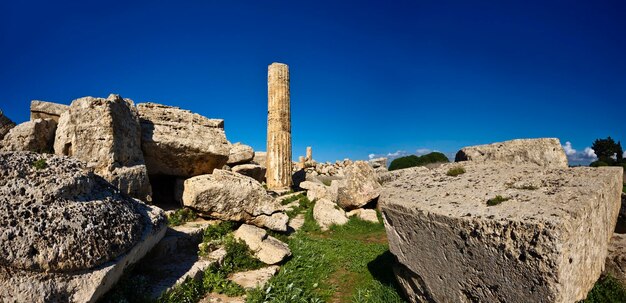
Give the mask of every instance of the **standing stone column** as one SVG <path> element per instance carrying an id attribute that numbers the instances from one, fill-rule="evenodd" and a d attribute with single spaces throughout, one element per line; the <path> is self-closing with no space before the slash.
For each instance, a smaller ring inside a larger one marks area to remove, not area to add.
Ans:
<path id="1" fill-rule="evenodd" d="M 277 63 L 272 63 L 268 68 L 268 115 L 267 138 L 267 167 L 266 180 L 268 189 L 273 190 L 289 189 L 292 184 L 292 150 L 291 139 L 289 70 L 287 64 Z"/>
<path id="2" fill-rule="evenodd" d="M 306 161 L 309 162 L 313 160 L 312 155 L 312 147 L 308 146 L 306 149 Z"/>

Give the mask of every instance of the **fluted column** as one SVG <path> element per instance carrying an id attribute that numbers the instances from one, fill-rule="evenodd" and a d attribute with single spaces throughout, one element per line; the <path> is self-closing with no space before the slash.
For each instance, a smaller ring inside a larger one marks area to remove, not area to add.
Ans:
<path id="1" fill-rule="evenodd" d="M 267 167 L 266 180 L 268 189 L 273 190 L 277 190 L 290 188 L 292 184 L 292 151 L 291 138 L 290 105 L 289 70 L 287 64 L 277 63 L 272 63 L 268 68 L 268 115 L 267 138 Z"/>

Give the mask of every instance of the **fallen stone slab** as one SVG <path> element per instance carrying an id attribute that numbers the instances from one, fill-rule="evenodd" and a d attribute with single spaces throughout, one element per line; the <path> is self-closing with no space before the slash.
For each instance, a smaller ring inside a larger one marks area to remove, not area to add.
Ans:
<path id="1" fill-rule="evenodd" d="M 31 151 L 41 153 L 49 153 L 53 152 L 53 145 L 57 123 L 50 119 L 43 120 L 41 119 L 37 119 L 32 121 L 28 121 L 20 124 L 11 129 L 0 142 L 0 150 L 5 151 Z"/>
<path id="2" fill-rule="evenodd" d="M 330 226 L 335 225 L 342 225 L 347 223 L 348 219 L 346 215 L 344 210 L 340 208 L 337 204 L 329 200 L 325 199 L 321 199 L 316 201 L 313 209 L 313 216 L 316 221 L 319 225 L 322 230 L 324 231 L 328 230 Z"/>
<path id="3" fill-rule="evenodd" d="M 456 162 L 465 161 L 483 162 L 494 161 L 500 161 L 512 164 L 533 164 L 546 167 L 561 168 L 568 168 L 568 160 L 558 138 L 541 138 L 539 139 L 519 139 L 489 144 L 466 147 L 457 152 L 455 159 Z"/>
<path id="4" fill-rule="evenodd" d="M 337 197 L 336 201 L 339 206 L 346 210 L 350 210 L 362 207 L 379 196 L 381 189 L 381 185 L 377 180 L 377 176 L 372 167 L 367 162 L 361 161 L 355 161 L 355 162 L 345 167 L 343 171 L 345 178 L 341 180 L 331 182 L 331 188 L 335 183 L 337 186 Z"/>
<path id="5" fill-rule="evenodd" d="M 244 241 L 254 253 L 254 256 L 261 261 L 269 265 L 273 265 L 281 262 L 287 257 L 291 256 L 291 252 L 288 245 L 273 237 L 268 235 L 265 230 L 248 224 L 243 224 L 234 232 L 234 236 L 236 239 Z"/>
<path id="6" fill-rule="evenodd" d="M 238 272 L 231 275 L 228 279 L 246 289 L 253 289 L 258 287 L 262 287 L 279 271 L 280 267 L 275 265 L 253 270 L 242 272 Z"/>
<path id="7" fill-rule="evenodd" d="M 446 171 L 460 164 L 446 164 L 434 169 L 405 175 L 385 185 L 379 201 L 381 205 L 391 251 L 399 262 L 395 269 L 397 277 L 410 302 L 576 302 L 585 298 L 603 270 L 609 240 L 613 233 L 619 207 L 622 178 L 622 168 L 547 168 L 534 165 L 515 165 L 499 162 L 480 164 L 467 162 L 463 164 L 466 173 L 452 177 Z"/>
<path id="8" fill-rule="evenodd" d="M 250 162 L 254 159 L 255 154 L 254 150 L 249 146 L 238 142 L 230 145 L 230 150 L 228 160 L 226 164 L 232 167 L 238 164 L 242 164 Z"/>
<path id="9" fill-rule="evenodd" d="M 230 145 L 225 136 L 223 119 L 210 119 L 183 109 L 154 103 L 139 103 L 137 107 L 140 119 L 141 131 L 141 145 L 144 155 L 149 175 L 167 175 L 183 177 L 189 177 L 212 173 L 214 169 L 223 167 L 227 162 L 229 155 Z"/>
<path id="10" fill-rule="evenodd" d="M 30 106 L 30 120 L 43 119 L 51 119 L 56 122 L 58 122 L 61 115 L 68 110 L 69 110 L 69 106 L 67 105 L 50 102 L 36 100 L 32 100 Z"/>
<path id="11" fill-rule="evenodd" d="M 356 209 L 346 213 L 347 217 L 350 217 L 355 216 L 361 219 L 362 220 L 374 223 L 379 223 L 378 216 L 376 210 L 372 209 Z"/>
<path id="12" fill-rule="evenodd" d="M 197 211 L 201 215 L 224 220 L 245 222 L 279 231 L 285 231 L 288 218 L 280 211 L 282 206 L 273 199 L 258 181 L 246 176 L 232 172 L 217 169 L 211 174 L 197 176 L 185 180 L 182 200 L 184 205 Z"/>
<path id="13" fill-rule="evenodd" d="M 62 113 L 59 119 L 55 135 L 54 148 L 55 154 L 73 157 L 85 162 L 89 168 L 94 169 L 95 173 L 101 176 L 125 193 L 133 197 L 150 202 L 152 193 L 141 147 L 141 131 L 137 111 L 132 100 L 123 98 L 118 95 L 112 94 L 105 98 L 85 97 L 73 100 L 68 110 Z"/>
<path id="14" fill-rule="evenodd" d="M 337 201 L 337 194 L 338 189 L 337 186 L 327 186 L 323 184 L 310 181 L 305 181 L 300 183 L 299 187 L 306 190 L 307 198 L 311 201 L 322 199 L 326 199 L 332 201 Z M 336 180 L 332 182 L 337 182 Z"/>
<path id="15" fill-rule="evenodd" d="M 76 159 L 48 154 L 39 154 L 28 152 L 0 153 L 0 265 L 0 302 L 95 302 L 117 282 L 126 268 L 140 260 L 164 235 L 166 228 L 166 220 L 162 209 L 145 204 L 120 193 L 101 177 L 95 175 Z M 46 165 L 34 166 L 34 161 L 41 161 Z"/>
<path id="16" fill-rule="evenodd" d="M 266 170 L 266 168 L 261 166 L 257 164 L 240 164 L 242 165 L 237 165 L 231 168 L 232 171 L 252 178 L 258 181 L 259 182 L 263 182 L 265 178 Z"/>

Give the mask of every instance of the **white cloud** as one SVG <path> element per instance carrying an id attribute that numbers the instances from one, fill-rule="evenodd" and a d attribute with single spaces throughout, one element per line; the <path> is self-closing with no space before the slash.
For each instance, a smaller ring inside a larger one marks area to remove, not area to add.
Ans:
<path id="1" fill-rule="evenodd" d="M 597 157 L 593 149 L 589 147 L 585 147 L 583 151 L 579 151 L 575 149 L 570 141 L 566 141 L 564 145 L 562 145 L 564 151 L 568 159 L 571 164 L 588 164 L 589 162 L 596 161 Z"/>
<path id="2" fill-rule="evenodd" d="M 624 152 L 622 157 L 625 158 L 626 158 L 626 151 Z"/>
<path id="3" fill-rule="evenodd" d="M 571 142 L 567 141 L 563 147 L 564 150 L 567 156 L 572 156 L 576 154 L 577 152 L 576 150 L 572 148 Z"/>
<path id="4" fill-rule="evenodd" d="M 368 157 L 370 160 L 376 158 L 376 155 L 374 154 L 369 154 Z"/>
<path id="5" fill-rule="evenodd" d="M 398 150 L 398 151 L 392 153 L 388 153 L 387 156 L 388 157 L 393 158 L 391 157 L 395 158 L 403 156 L 408 154 L 407 153 L 406 151 Z"/>
<path id="6" fill-rule="evenodd" d="M 614 160 L 617 160 L 617 153 L 615 153 L 610 157 Z"/>
<path id="7" fill-rule="evenodd" d="M 584 157 L 589 158 L 594 160 L 597 159 L 597 155 L 596 155 L 594 150 L 592 148 L 588 147 L 587 146 L 584 150 L 583 155 Z"/>

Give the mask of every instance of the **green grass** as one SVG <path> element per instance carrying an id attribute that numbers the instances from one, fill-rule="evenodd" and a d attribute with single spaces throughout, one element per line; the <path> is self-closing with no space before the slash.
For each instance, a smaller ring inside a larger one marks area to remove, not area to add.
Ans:
<path id="1" fill-rule="evenodd" d="M 447 171 L 446 175 L 451 176 L 457 176 L 465 173 L 466 172 L 464 168 L 462 166 L 459 166 L 451 168 Z"/>
<path id="2" fill-rule="evenodd" d="M 609 275 L 600 278 L 596 283 L 593 288 L 589 293 L 586 299 L 580 302 L 587 303 L 626 303 L 626 287 L 622 285 L 614 278 Z"/>
<path id="3" fill-rule="evenodd" d="M 284 205 L 286 205 L 292 202 L 299 200 L 305 196 L 305 195 L 301 193 L 297 195 L 293 195 L 287 198 L 281 200 L 281 204 Z"/>
<path id="4" fill-rule="evenodd" d="M 46 160 L 47 159 L 40 159 L 31 163 L 32 166 L 38 170 L 44 169 L 48 167 Z"/>
<path id="5" fill-rule="evenodd" d="M 197 214 L 192 210 L 188 208 L 182 208 L 175 211 L 175 212 L 168 216 L 168 225 L 171 226 L 176 226 L 181 225 L 187 222 L 195 220 L 197 218 Z"/>
<path id="6" fill-rule="evenodd" d="M 505 201 L 509 200 L 511 198 L 505 198 L 499 195 L 497 195 L 497 196 L 491 199 L 487 200 L 487 205 L 489 206 L 493 206 L 498 205 Z"/>
<path id="7" fill-rule="evenodd" d="M 312 217 L 312 208 L 305 208 L 305 225 L 287 241 L 293 254 L 292 259 L 285 263 L 278 274 L 270 280 L 265 287 L 248 292 L 247 303 L 266 302 L 328 302 L 332 301 L 347 302 L 402 302 L 393 273 L 390 269 L 394 258 L 389 251 L 383 223 L 371 223 L 355 217 L 351 218 L 347 224 L 340 226 L 333 226 L 326 232 L 322 232 Z"/>

